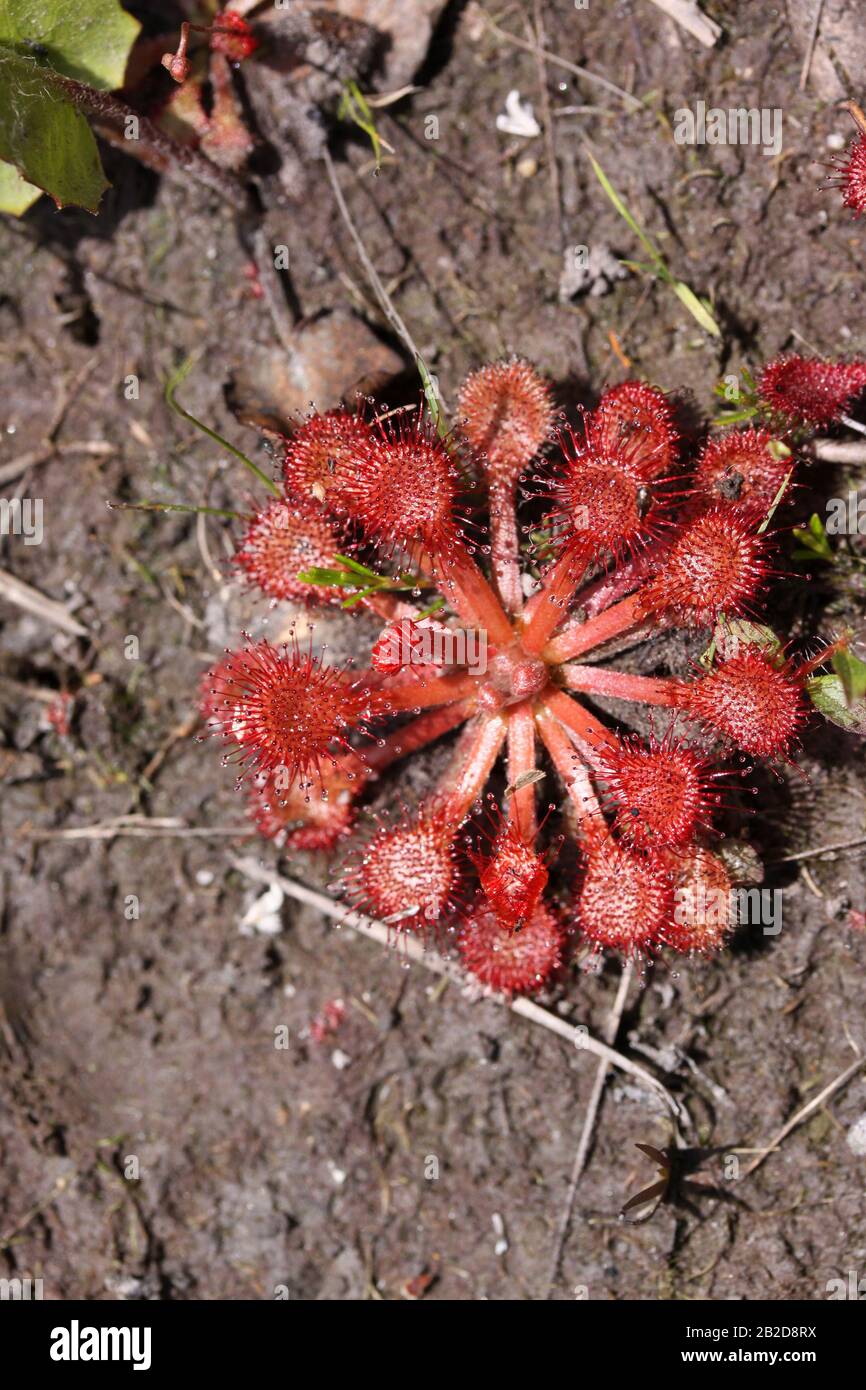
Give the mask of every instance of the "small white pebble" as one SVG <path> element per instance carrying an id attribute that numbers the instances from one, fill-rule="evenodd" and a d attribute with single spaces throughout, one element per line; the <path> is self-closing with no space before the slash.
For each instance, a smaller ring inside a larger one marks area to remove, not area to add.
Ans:
<path id="1" fill-rule="evenodd" d="M 333 1162 L 329 1161 L 328 1165 L 332 1179 L 335 1185 L 339 1186 L 343 1185 L 346 1180 L 347 1175 L 345 1171 L 336 1166 Z"/>
<path id="2" fill-rule="evenodd" d="M 351 1064 L 351 1057 L 340 1049 L 335 1049 L 331 1055 L 331 1060 L 333 1065 L 338 1071 L 342 1071 Z"/>
<path id="3" fill-rule="evenodd" d="M 509 1243 L 505 1235 L 505 1228 L 503 1218 L 499 1212 L 492 1213 L 492 1224 L 494 1232 L 497 1238 L 494 1248 L 494 1252 L 497 1256 L 501 1256 L 505 1254 L 509 1248 Z"/>
<path id="4" fill-rule="evenodd" d="M 826 147 L 832 151 L 841 151 L 846 147 L 847 141 L 845 136 L 839 132 L 833 131 L 828 134 L 826 138 Z"/>
<path id="5" fill-rule="evenodd" d="M 199 886 L 206 887 L 213 883 L 215 875 L 213 871 L 206 869 L 202 869 L 196 872 L 195 877 L 196 882 Z"/>
<path id="6" fill-rule="evenodd" d="M 847 1136 L 847 1142 L 850 1149 L 857 1157 L 866 1157 L 866 1112 L 849 1128 Z"/>

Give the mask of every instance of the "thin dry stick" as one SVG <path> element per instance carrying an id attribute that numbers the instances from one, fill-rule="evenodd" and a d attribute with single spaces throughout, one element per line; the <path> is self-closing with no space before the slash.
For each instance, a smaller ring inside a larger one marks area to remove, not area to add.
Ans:
<path id="1" fill-rule="evenodd" d="M 642 103 L 628 92 L 603 77 L 546 50 L 542 50 L 534 44 L 522 39 L 499 26 L 483 9 L 482 14 L 489 27 L 500 37 L 529 53 L 540 56 L 547 62 L 561 67 L 575 75 L 603 88 L 621 99 L 633 110 L 642 110 Z"/>
<path id="2" fill-rule="evenodd" d="M 0 485 L 15 479 L 30 468 L 47 462 L 56 456 L 68 456 L 80 454 L 96 457 L 109 457 L 117 452 L 116 446 L 105 441 L 78 441 L 63 444 L 49 443 L 40 448 L 21 455 L 16 459 L 0 467 Z"/>
<path id="3" fill-rule="evenodd" d="M 199 721 L 199 715 L 194 713 L 173 728 L 160 746 L 154 753 L 141 773 L 141 782 L 151 784 L 174 746 L 180 741 L 190 736 L 194 731 Z"/>
<path id="4" fill-rule="evenodd" d="M 808 79 L 824 6 L 824 0 L 816 0 L 816 7 L 799 81 L 799 91 L 805 90 Z"/>
<path id="5" fill-rule="evenodd" d="M 228 836 L 247 837 L 253 832 L 249 824 L 234 826 L 189 827 L 182 822 L 172 818 L 151 818 L 143 816 L 129 815 L 86 826 L 47 830 L 21 828 L 17 833 L 22 837 L 38 841 L 63 840 L 108 840 L 119 836 L 137 838 L 204 838 Z"/>
<path id="6" fill-rule="evenodd" d="M 534 39 L 537 51 L 536 58 L 546 153 L 551 194 L 561 248 L 565 246 L 565 231 L 563 222 L 559 172 L 556 154 L 555 129 L 552 117 L 550 97 L 547 84 L 547 76 L 542 52 L 546 37 L 544 27 L 542 7 L 542 0 L 533 0 L 533 15 Z"/>
<path id="7" fill-rule="evenodd" d="M 0 597 L 29 613 L 59 628 L 68 634 L 73 636 L 88 637 L 88 630 L 73 617 L 66 606 L 44 595 L 6 571 L 0 571 Z"/>
<path id="8" fill-rule="evenodd" d="M 369 282 L 388 322 L 406 347 L 416 364 L 423 361 L 419 350 L 405 322 L 395 307 L 367 252 L 360 234 L 350 213 L 339 183 L 330 153 L 325 146 L 323 158 L 328 176 L 341 217 L 352 239 Z M 436 386 L 436 392 L 440 407 L 444 410 L 444 404 Z"/>
<path id="9" fill-rule="evenodd" d="M 586 1163 L 598 1112 L 609 1070 L 609 1063 L 605 1058 L 599 1062 L 589 1101 L 564 1205 L 558 1226 L 547 1284 L 546 1298 L 550 1298 L 558 1275 L 565 1242 L 570 1225 L 578 1184 Z M 633 974 L 633 964 L 630 959 L 623 968 L 616 997 L 604 1029 L 605 1041 L 612 1046 L 616 1040 Z"/>
<path id="10" fill-rule="evenodd" d="M 826 853 L 832 853 L 847 849 L 851 849 L 866 846 L 866 837 L 861 837 L 854 840 L 827 845 L 810 850 L 793 853 L 767 862 L 780 863 L 797 862 L 819 856 Z"/>
<path id="11" fill-rule="evenodd" d="M 293 318 L 283 290 L 283 284 L 274 262 L 273 248 L 269 246 L 265 230 L 262 226 L 255 229 L 252 237 L 256 267 L 258 271 L 259 280 L 274 327 L 282 345 L 290 354 L 294 354 L 296 347 Z"/>
<path id="12" fill-rule="evenodd" d="M 757 1157 L 744 1171 L 743 1177 L 751 1175 L 765 1160 L 771 1152 L 775 1151 L 787 1136 L 827 1100 L 845 1086 L 866 1063 L 866 1056 L 861 1055 L 854 1062 L 810 1102 L 799 1111 L 783 1126 L 766 1147 L 762 1148 Z"/>
<path id="13" fill-rule="evenodd" d="M 834 463 L 848 463 L 859 464 L 866 463 L 866 441 L 819 439 L 812 444 L 811 452 L 816 459 Z"/>
<path id="14" fill-rule="evenodd" d="M 390 948 L 394 940 L 394 931 L 384 924 L 337 903 L 324 894 L 264 867 L 254 858 L 233 860 L 234 867 L 257 883 L 279 886 L 286 895 L 316 908 L 340 926 L 344 925 L 377 944 Z M 589 1035 L 584 1028 L 572 1025 L 528 999 L 516 998 L 507 1003 L 511 1011 L 546 1028 L 572 1044 L 576 1049 L 591 1052 L 634 1077 L 659 1095 L 676 1118 L 680 1112 L 676 1100 L 652 1074 L 607 1044 Z M 401 955 L 465 989 L 471 981 L 457 964 L 427 949 L 411 936 L 405 935 L 400 942 Z"/>

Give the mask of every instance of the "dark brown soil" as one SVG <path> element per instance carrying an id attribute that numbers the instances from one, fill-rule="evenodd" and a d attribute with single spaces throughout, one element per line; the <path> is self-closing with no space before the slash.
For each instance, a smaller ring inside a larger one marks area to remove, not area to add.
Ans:
<path id="1" fill-rule="evenodd" d="M 109 441 L 112 456 L 59 454 L 5 484 L 5 494 L 44 498 L 44 544 L 4 538 L 2 568 L 73 609 L 90 638 L 71 637 L 3 601 L 0 997 L 0 1274 L 43 1277 L 46 1298 L 249 1299 L 399 1299 L 407 1281 L 433 1274 L 428 1299 L 541 1299 L 597 1063 L 492 1001 L 472 1002 L 431 975 L 287 902 L 277 936 L 238 930 L 247 905 L 262 892 L 231 867 L 241 842 L 223 838 L 34 838 L 131 814 L 220 828 L 241 823 L 241 806 L 215 749 L 182 732 L 208 660 L 253 620 L 237 594 L 222 617 L 230 522 L 107 511 L 106 499 L 144 497 L 243 506 L 248 478 L 165 406 L 161 387 L 172 365 L 192 351 L 198 364 L 180 393 L 186 407 L 250 451 L 258 446 L 227 409 L 225 390 L 235 370 L 278 343 L 262 301 L 251 298 L 233 214 L 212 196 L 154 175 L 108 150 L 112 190 L 98 219 L 40 202 L 20 223 L 0 225 L 4 464 L 40 446 L 65 399 L 59 442 Z M 563 216 L 561 236 L 544 140 L 510 142 L 493 124 L 511 87 L 543 111 L 535 58 L 490 36 L 474 5 L 449 4 L 414 95 L 378 118 L 395 152 L 376 179 L 362 138 L 336 148 L 338 172 L 371 257 L 451 403 L 465 371 L 513 349 L 535 361 L 572 405 L 624 376 L 610 334 L 640 376 L 686 391 L 706 419 L 719 376 L 806 341 L 824 354 L 864 354 L 863 229 L 820 184 L 831 132 L 850 135 L 848 118 L 797 86 L 802 60 L 782 8 L 725 0 L 704 6 L 724 25 L 725 42 L 706 51 L 643 0 L 573 6 L 545 3 L 547 48 L 635 90 L 646 107 L 627 115 L 617 98 L 551 65 L 547 69 Z M 849 908 L 864 910 L 863 849 L 782 864 L 783 856 L 864 835 L 866 764 L 861 743 L 830 726 L 808 735 L 799 769 L 758 776 L 757 817 L 733 828 L 751 839 L 784 903 L 780 935 L 745 930 L 718 961 L 659 961 L 632 990 L 618 1045 L 661 1074 L 689 1109 L 682 1143 L 708 1151 L 697 1171 L 716 1191 L 663 1205 L 642 1225 L 618 1219 L 624 1202 L 655 1175 L 635 1144 L 669 1145 L 670 1125 L 648 1093 L 618 1073 L 609 1080 L 554 1296 L 599 1299 L 825 1299 L 827 1279 L 865 1269 L 864 1167 L 845 1134 L 866 1108 L 863 1075 L 815 1111 L 753 1175 L 735 1179 L 731 1150 L 759 1147 L 866 1048 L 863 1014 L 866 935 L 849 925 Z M 308 164 L 303 201 L 272 206 L 267 236 L 290 247 L 291 280 L 304 316 L 351 307 L 391 343 L 319 165 Z M 625 258 L 641 251 L 593 178 L 587 143 L 683 280 L 712 298 L 725 335 L 709 340 L 666 288 L 631 275 L 604 297 L 558 301 L 564 244 L 606 245 Z M 753 147 L 680 147 L 670 136 L 674 110 L 696 102 L 783 110 L 782 158 Z M 832 572 L 775 587 L 769 620 L 800 640 L 863 607 L 855 576 Z M 548 1003 L 599 1034 L 616 994 L 620 966 L 611 960 L 597 976 L 573 970 Z M 802 516 L 858 479 L 814 466 L 795 505 Z M 337 997 L 347 1008 L 336 1035 L 315 1043 L 309 1025 Z M 74 693 L 69 734 L 45 726 L 53 691 Z M 328 866 L 299 856 L 282 869 L 307 882 L 325 882 Z M 523 5 L 512 5 L 500 22 L 523 36 Z M 277 851 L 259 841 L 245 849 L 276 865 Z M 424 139 L 426 116 L 439 117 L 439 141 Z M 127 401 L 123 381 L 135 374 L 141 397 Z M 139 660 L 125 658 L 127 636 L 139 639 Z M 629 658 L 658 670 L 659 652 Z M 400 772 L 385 799 L 406 791 Z"/>

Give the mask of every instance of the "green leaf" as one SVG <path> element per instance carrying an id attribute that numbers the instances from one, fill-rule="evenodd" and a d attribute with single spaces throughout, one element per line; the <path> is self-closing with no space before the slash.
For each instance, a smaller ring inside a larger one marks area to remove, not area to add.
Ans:
<path id="1" fill-rule="evenodd" d="M 800 528 L 794 528 L 793 535 L 801 548 L 793 552 L 794 558 L 817 558 L 832 563 L 835 559 L 833 550 L 829 543 L 823 521 L 817 513 L 813 513 L 808 522 L 808 529 Z"/>
<path id="2" fill-rule="evenodd" d="M 121 7 L 117 0 L 0 0 L 0 43 L 16 48 L 19 53 L 44 61 L 59 73 L 101 89 L 110 90 L 122 87 L 129 51 L 140 30 L 140 24 Z"/>
<path id="3" fill-rule="evenodd" d="M 704 330 L 712 336 L 721 337 L 721 329 L 709 309 L 706 303 L 695 294 L 688 285 L 681 281 L 675 280 L 672 287 L 676 295 Z"/>
<path id="4" fill-rule="evenodd" d="M 866 664 L 858 658 L 846 648 L 842 648 L 833 655 L 831 663 L 842 683 L 849 706 L 853 706 L 855 702 L 862 699 L 866 693 Z"/>
<path id="5" fill-rule="evenodd" d="M 333 587 L 357 588 L 368 586 L 359 584 L 358 578 L 344 570 L 330 569 L 322 567 L 312 567 L 307 570 L 298 572 L 297 577 L 298 581 L 306 584 Z"/>
<path id="6" fill-rule="evenodd" d="M 382 577 L 368 567 L 355 560 L 351 557 L 340 554 L 335 554 L 333 558 L 345 568 L 364 578 L 367 581 L 371 581 L 374 583 L 380 583 Z"/>
<path id="7" fill-rule="evenodd" d="M 730 426 L 754 418 L 758 412 L 756 406 L 749 406 L 737 411 L 725 412 L 714 418 L 711 422 L 713 426 L 720 427 Z"/>
<path id="8" fill-rule="evenodd" d="M 58 207 L 74 204 L 96 213 L 103 191 L 109 186 L 101 166 L 95 140 L 85 119 L 50 85 L 37 62 L 0 45 L 0 159 L 14 165 L 29 183 L 51 194 Z"/>
<path id="9" fill-rule="evenodd" d="M 847 702 L 844 685 L 838 675 L 825 675 L 810 679 L 806 685 L 807 691 L 816 709 L 829 721 L 846 730 L 862 736 L 866 735 L 866 701 L 859 699 L 849 706 Z"/>
<path id="10" fill-rule="evenodd" d="M 5 212 L 20 217 L 35 201 L 41 194 L 41 189 L 27 182 L 13 165 L 6 163 L 0 163 L 0 212 Z"/>

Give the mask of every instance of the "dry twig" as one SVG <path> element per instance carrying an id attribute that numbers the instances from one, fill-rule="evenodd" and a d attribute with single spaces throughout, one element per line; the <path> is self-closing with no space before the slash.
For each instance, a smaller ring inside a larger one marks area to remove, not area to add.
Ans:
<path id="1" fill-rule="evenodd" d="M 486 12 L 481 10 L 488 27 L 500 37 L 526 51 L 539 56 L 547 62 L 560 67 L 585 80 L 601 87 L 618 97 L 633 111 L 642 109 L 642 103 L 629 93 L 607 79 L 556 54 L 540 49 L 534 44 L 522 39 L 499 26 Z"/>
<path id="2" fill-rule="evenodd" d="M 866 837 L 860 837 L 853 840 L 827 845 L 808 850 L 792 853 L 767 862 L 778 863 L 798 862 L 808 859 L 817 857 L 826 853 L 834 853 L 844 850 L 858 848 L 866 846 Z"/>
<path id="3" fill-rule="evenodd" d="M 844 1087 L 866 1063 L 866 1056 L 862 1055 L 827 1086 L 811 1101 L 786 1122 L 767 1146 L 763 1147 L 753 1161 L 743 1172 L 742 1177 L 750 1176 L 765 1160 L 771 1152 L 775 1151 L 787 1136 L 822 1105 L 825 1101 Z"/>
<path id="4" fill-rule="evenodd" d="M 815 11 L 799 81 L 799 91 L 805 90 L 809 75 L 824 6 L 824 0 L 816 0 Z"/>
<path id="5" fill-rule="evenodd" d="M 542 1026 L 569 1042 L 578 1050 L 594 1053 L 609 1064 L 629 1074 L 656 1093 L 676 1118 L 681 1114 L 677 1101 L 651 1073 L 609 1045 L 591 1036 L 585 1029 L 569 1023 L 530 1000 L 517 997 L 506 1003 L 511 1011 Z M 246 858 L 233 861 L 236 868 L 254 881 L 269 885 L 278 885 L 286 895 L 316 908 L 340 926 L 344 925 L 382 946 L 391 947 L 395 933 L 385 925 L 341 905 L 326 895 L 265 867 L 256 859 Z M 472 982 L 456 963 L 427 949 L 413 937 L 406 935 L 401 941 L 401 956 L 449 979 L 463 990 Z M 491 996 L 498 1002 L 506 1002 L 501 996 Z"/>
<path id="6" fill-rule="evenodd" d="M 53 830 L 21 828 L 18 832 L 22 837 L 38 841 L 63 840 L 108 840 L 120 836 L 136 838 L 206 838 L 228 836 L 247 837 L 253 833 L 250 824 L 232 826 L 187 827 L 183 821 L 176 818 L 155 818 L 138 815 L 125 815 L 86 826 L 68 827 Z"/>
<path id="7" fill-rule="evenodd" d="M 43 620 L 72 636 L 88 637 L 89 633 L 87 629 L 73 617 L 66 606 L 45 596 L 39 591 L 5 571 L 0 571 L 0 597 L 34 616 Z"/>
<path id="8" fill-rule="evenodd" d="M 327 173 L 341 217 L 351 237 L 367 277 L 388 323 L 403 343 L 416 365 L 423 361 L 419 350 L 407 326 L 394 305 L 371 260 L 344 198 L 329 151 L 325 147 L 323 157 Z M 440 396 L 440 407 L 444 407 Z"/>
<path id="9" fill-rule="evenodd" d="M 588 1155 L 596 1120 L 609 1070 L 609 1062 L 604 1058 L 599 1062 L 588 1105 L 566 1197 L 558 1226 L 548 1279 L 546 1297 L 550 1298 L 558 1275 L 564 1246 L 571 1220 L 576 1192 Z M 617 1036 L 633 975 L 633 964 L 629 960 L 623 968 L 616 997 L 605 1027 L 605 1042 L 612 1046 Z"/>

